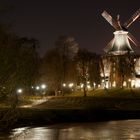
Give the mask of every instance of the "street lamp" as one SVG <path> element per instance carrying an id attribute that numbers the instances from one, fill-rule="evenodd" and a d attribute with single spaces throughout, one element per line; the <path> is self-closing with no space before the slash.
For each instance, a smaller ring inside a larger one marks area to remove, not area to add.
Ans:
<path id="1" fill-rule="evenodd" d="M 69 86 L 69 88 L 72 88 L 74 84 L 72 83 L 70 83 Z"/>
<path id="2" fill-rule="evenodd" d="M 42 95 L 45 95 L 46 93 L 46 87 L 48 87 L 44 84 L 42 84 L 41 87 L 42 91 L 41 89 L 42 93 Z"/>
<path id="3" fill-rule="evenodd" d="M 42 89 L 46 89 L 46 85 L 44 84 L 42 84 L 41 87 Z"/>
<path id="4" fill-rule="evenodd" d="M 18 95 L 19 94 L 23 92 L 24 91 L 20 88 L 18 89 L 17 90 Z"/>
<path id="5" fill-rule="evenodd" d="M 39 90 L 41 88 L 38 86 L 36 86 L 36 90 Z"/>
<path id="6" fill-rule="evenodd" d="M 66 85 L 67 84 L 63 83 L 63 87 L 66 87 Z"/>

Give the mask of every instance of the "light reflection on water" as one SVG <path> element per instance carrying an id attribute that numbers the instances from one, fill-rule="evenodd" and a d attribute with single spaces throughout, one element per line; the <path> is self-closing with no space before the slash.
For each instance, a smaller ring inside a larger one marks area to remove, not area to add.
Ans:
<path id="1" fill-rule="evenodd" d="M 112 121 L 104 122 L 90 123 L 70 124 L 65 124 L 55 125 L 47 127 L 38 127 L 32 128 L 28 127 L 15 129 L 11 132 L 11 136 L 9 138 L 13 140 L 129 140 L 140 139 L 140 120 L 123 120 L 121 121 Z"/>

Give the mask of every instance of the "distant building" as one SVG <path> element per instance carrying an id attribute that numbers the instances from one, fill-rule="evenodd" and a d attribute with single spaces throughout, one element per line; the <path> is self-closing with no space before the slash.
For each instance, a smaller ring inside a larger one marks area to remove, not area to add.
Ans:
<path id="1" fill-rule="evenodd" d="M 126 54 L 124 55 L 108 55 L 102 56 L 102 62 L 103 68 L 100 68 L 100 75 L 102 80 L 101 81 L 101 87 L 104 88 L 106 87 L 107 88 L 119 87 L 120 88 L 124 87 L 131 88 L 140 88 L 140 56 L 136 56 L 131 54 Z"/>

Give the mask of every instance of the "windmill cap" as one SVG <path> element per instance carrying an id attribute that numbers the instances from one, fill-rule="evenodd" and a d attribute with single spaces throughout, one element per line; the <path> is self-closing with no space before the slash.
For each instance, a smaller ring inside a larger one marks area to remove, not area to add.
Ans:
<path id="1" fill-rule="evenodd" d="M 116 31 L 112 34 L 128 34 L 128 32 L 127 31 L 119 30 L 120 31 Z"/>

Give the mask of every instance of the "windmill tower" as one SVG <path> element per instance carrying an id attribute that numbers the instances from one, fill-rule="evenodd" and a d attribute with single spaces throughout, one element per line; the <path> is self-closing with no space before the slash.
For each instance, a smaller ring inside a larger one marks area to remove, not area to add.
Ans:
<path id="1" fill-rule="evenodd" d="M 114 27 L 115 31 L 113 34 L 114 34 L 114 37 L 108 44 L 104 49 L 104 50 L 106 53 L 107 54 L 113 56 L 112 63 L 110 78 L 109 80 L 111 81 L 110 83 L 111 87 L 115 82 L 114 86 L 122 87 L 125 80 L 126 85 L 128 85 L 128 79 L 130 79 L 132 77 L 131 66 L 132 68 L 129 56 L 134 52 L 130 44 L 131 41 L 135 46 L 140 46 L 139 43 L 132 34 L 128 31 L 128 27 L 135 21 L 139 18 L 140 14 L 140 9 L 133 14 L 129 20 L 128 20 L 123 24 L 121 24 L 120 20 L 120 16 L 118 15 L 116 20 L 113 19 L 110 14 L 105 11 L 103 11 L 102 15 L 110 24 L 110 25 Z M 129 77 L 127 76 L 130 75 Z M 126 64 L 127 63 L 129 64 Z M 127 68 L 124 68 L 125 67 Z"/>

